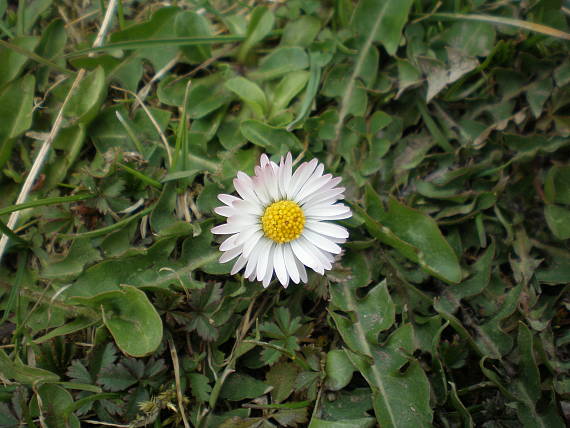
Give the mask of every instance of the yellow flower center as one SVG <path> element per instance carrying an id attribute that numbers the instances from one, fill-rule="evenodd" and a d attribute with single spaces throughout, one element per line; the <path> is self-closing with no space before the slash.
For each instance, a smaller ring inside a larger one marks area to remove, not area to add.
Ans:
<path id="1" fill-rule="evenodd" d="M 305 217 L 303 211 L 295 202 L 288 200 L 283 200 L 273 203 L 266 208 L 264 213 L 261 218 L 262 228 L 265 235 L 269 238 L 278 243 L 286 243 L 298 238 L 303 230 L 305 222 Z"/>

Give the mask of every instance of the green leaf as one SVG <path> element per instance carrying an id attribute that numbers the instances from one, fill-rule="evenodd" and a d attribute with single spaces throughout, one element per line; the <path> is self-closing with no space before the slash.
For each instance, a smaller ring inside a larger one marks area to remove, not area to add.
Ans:
<path id="1" fill-rule="evenodd" d="M 12 361 L 4 351 L 0 348 L 0 373 L 4 378 L 28 385 L 33 385 L 46 382 L 55 382 L 59 380 L 59 376 L 56 374 L 46 370 L 25 365 L 18 359 Z"/>
<path id="2" fill-rule="evenodd" d="M 274 50 L 260 61 L 259 67 L 247 76 L 255 80 L 269 80 L 286 75 L 286 74 L 308 68 L 309 64 L 309 58 L 305 50 L 300 47 L 282 47 Z"/>
<path id="3" fill-rule="evenodd" d="M 176 16 L 175 23 L 176 34 L 180 37 L 210 37 L 212 34 L 209 21 L 203 16 L 192 11 L 184 11 Z M 187 59 L 192 63 L 200 63 L 207 60 L 211 57 L 211 46 L 204 44 L 206 45 L 188 46 L 183 46 L 181 49 Z"/>
<path id="4" fill-rule="evenodd" d="M 13 144 L 13 139 L 25 132 L 32 125 L 33 105 L 33 98 L 34 94 L 35 80 L 31 74 L 26 76 L 13 82 L 5 88 L 0 94 L 0 126 L 0 168 L 2 168 L 6 161 L 10 158 Z"/>
<path id="5" fill-rule="evenodd" d="M 389 199 L 388 210 L 373 218 L 356 206 L 357 211 L 364 216 L 366 227 L 371 234 L 382 242 L 395 248 L 404 256 L 417 263 L 430 274 L 449 283 L 460 283 L 462 274 L 457 256 L 441 232 L 436 222 L 430 217 L 400 203 L 394 199 Z"/>
<path id="6" fill-rule="evenodd" d="M 373 405 L 378 423 L 383 427 L 430 427 L 432 420 L 432 411 L 429 401 L 429 382 L 418 361 L 408 359 L 403 352 L 411 354 L 414 349 L 413 330 L 411 324 L 404 324 L 392 334 L 385 345 L 381 347 L 370 348 L 373 359 L 372 365 L 369 358 L 357 353 L 347 350 L 348 356 L 370 385 L 373 391 Z"/>
<path id="7" fill-rule="evenodd" d="M 563 240 L 570 238 L 570 209 L 561 207 L 556 205 L 546 205 L 544 209 L 544 213 L 547 225 L 556 238 Z"/>
<path id="8" fill-rule="evenodd" d="M 570 205 L 570 166 L 566 165 L 555 165 L 550 168 L 545 179 L 544 192 L 548 203 L 557 203 L 566 205 Z"/>
<path id="9" fill-rule="evenodd" d="M 80 423 L 78 418 L 74 413 L 68 414 L 66 411 L 69 406 L 73 405 L 73 397 L 67 390 L 58 385 L 49 384 L 40 386 L 38 392 L 43 406 L 39 407 L 36 396 L 30 406 L 33 413 L 38 414 L 41 408 L 42 415 L 47 426 L 52 427 L 60 427 L 80 428 Z"/>
<path id="10" fill-rule="evenodd" d="M 466 21 L 460 21 L 453 24 L 444 37 L 447 42 L 453 47 L 462 51 L 465 55 L 472 56 L 487 56 L 493 49 L 495 45 L 495 28 L 490 24 L 482 22 Z"/>
<path id="11" fill-rule="evenodd" d="M 352 378 L 355 369 L 354 367 L 343 350 L 332 350 L 327 353 L 325 371 L 327 376 L 326 379 L 326 384 L 328 389 L 335 391 L 341 390 L 349 384 Z"/>
<path id="12" fill-rule="evenodd" d="M 321 28 L 321 23 L 319 19 L 314 16 L 304 15 L 298 19 L 289 21 L 284 28 L 280 43 L 281 46 L 295 46 L 308 47 L 314 40 L 318 34 Z"/>
<path id="13" fill-rule="evenodd" d="M 270 126 L 262 122 L 253 119 L 244 121 L 241 123 L 240 130 L 245 138 L 254 144 L 259 146 L 272 153 L 278 153 L 281 151 L 285 152 L 291 150 L 298 150 L 302 148 L 302 146 L 300 142 L 294 134 L 283 129 Z"/>
<path id="14" fill-rule="evenodd" d="M 189 373 L 188 376 L 191 385 L 192 395 L 196 398 L 198 402 L 206 403 L 209 401 L 212 388 L 209 384 L 209 378 L 199 373 Z"/>
<path id="15" fill-rule="evenodd" d="M 16 78 L 20 73 L 28 58 L 26 56 L 16 52 L 10 48 L 0 45 L 0 89 L 9 82 Z M 15 38 L 10 41 L 13 44 L 28 51 L 33 51 L 37 45 L 39 41 L 38 37 L 25 36 Z"/>
<path id="16" fill-rule="evenodd" d="M 42 271 L 42 277 L 50 279 L 61 279 L 75 277 L 82 272 L 86 264 L 95 262 L 101 259 L 100 252 L 94 249 L 90 239 L 77 239 L 72 244 L 67 254 L 63 260 L 51 260 Z"/>
<path id="17" fill-rule="evenodd" d="M 374 418 L 367 418 L 351 419 L 339 420 L 333 421 L 316 418 L 312 418 L 308 428 L 373 428 L 376 424 Z"/>
<path id="18" fill-rule="evenodd" d="M 386 0 L 382 1 L 370 0 L 360 0 L 353 16 L 352 23 L 352 27 L 355 32 L 368 40 L 382 43 L 390 55 L 394 55 L 399 45 L 402 31 L 407 19 L 413 0 Z"/>
<path id="19" fill-rule="evenodd" d="M 266 115 L 268 106 L 267 105 L 267 100 L 263 91 L 257 84 L 243 77 L 236 77 L 229 80 L 225 83 L 226 88 L 235 93 L 253 112 L 255 117 L 262 118 Z"/>
<path id="20" fill-rule="evenodd" d="M 97 67 L 94 71 L 90 72 L 81 82 L 69 100 L 64 111 L 64 115 L 71 120 L 84 124 L 89 123 L 94 118 L 101 103 L 106 94 L 107 90 L 105 79 L 105 74 L 102 67 Z"/>
<path id="21" fill-rule="evenodd" d="M 156 310 L 144 292 L 130 285 L 122 285 L 120 290 L 106 292 L 90 297 L 76 297 L 70 300 L 76 304 L 85 305 L 101 312 L 104 323 L 111 333 L 118 347 L 125 353 L 132 356 L 139 357 L 152 353 L 161 344 L 163 329 L 162 322 Z"/>
<path id="22" fill-rule="evenodd" d="M 294 97 L 305 87 L 309 79 L 310 73 L 305 71 L 295 71 L 284 76 L 277 86 L 276 86 L 271 104 L 272 115 L 286 108 Z"/>
<path id="23" fill-rule="evenodd" d="M 384 280 L 369 291 L 365 297 L 358 299 L 355 290 L 345 284 L 341 287 L 331 288 L 331 301 L 334 307 L 346 312 L 352 312 L 358 321 L 358 328 L 353 328 L 353 321 L 335 312 L 331 313 L 344 340 L 351 348 L 363 354 L 369 355 L 369 344 L 378 344 L 378 335 L 392 326 L 395 320 L 395 307 L 388 292 L 386 280 Z M 365 337 L 359 337 L 362 332 Z"/>
<path id="24" fill-rule="evenodd" d="M 145 46 L 143 41 L 153 41 L 153 39 L 165 39 L 176 35 L 176 16 L 182 11 L 176 7 L 162 7 L 157 10 L 148 21 L 132 25 L 124 30 L 113 33 L 110 38 L 111 42 L 98 50 L 103 50 L 111 48 L 109 45 L 116 44 L 116 48 L 121 49 L 121 42 L 126 43 L 133 42 L 131 49 L 137 49 L 137 55 L 147 59 L 151 62 L 156 72 L 166 65 L 176 54 L 177 49 L 175 45 L 169 44 L 159 41 L 150 46 Z M 74 54 L 86 54 L 87 52 L 80 52 Z M 97 50 L 93 49 L 88 52 L 96 51 Z"/>
<path id="25" fill-rule="evenodd" d="M 263 6 L 258 6 L 252 11 L 246 33 L 246 38 L 241 45 L 238 54 L 238 62 L 244 62 L 250 50 L 266 36 L 270 33 L 273 28 L 275 18 L 272 12 L 267 8 Z"/>
<path id="26" fill-rule="evenodd" d="M 248 375 L 239 373 L 233 373 L 226 380 L 220 392 L 220 397 L 232 401 L 240 401 L 246 399 L 251 399 L 259 397 L 267 393 L 272 388 L 266 384 Z"/>
<path id="27" fill-rule="evenodd" d="M 299 368 L 295 363 L 280 362 L 273 365 L 266 375 L 266 383 L 274 388 L 271 392 L 271 394 L 274 403 L 280 403 L 284 401 L 293 393 L 297 376 L 299 372 Z"/>

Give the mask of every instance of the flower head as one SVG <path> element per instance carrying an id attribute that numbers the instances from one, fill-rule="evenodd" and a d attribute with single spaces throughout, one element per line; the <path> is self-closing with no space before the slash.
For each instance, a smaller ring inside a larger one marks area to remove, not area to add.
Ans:
<path id="1" fill-rule="evenodd" d="M 331 174 L 323 175 L 324 166 L 315 159 L 303 163 L 293 173 L 292 166 L 292 157 L 289 152 L 277 165 L 264 154 L 260 157 L 260 165 L 255 167 L 255 175 L 251 177 L 240 171 L 233 183 L 240 197 L 224 194 L 217 196 L 225 205 L 215 209 L 216 213 L 227 218 L 227 222 L 212 229 L 213 234 L 231 235 L 219 246 L 223 254 L 219 261 L 224 263 L 237 258 L 230 274 L 235 274 L 245 267 L 245 276 L 250 280 L 262 281 L 264 287 L 268 286 L 275 273 L 282 286 L 287 287 L 290 279 L 295 283 L 307 282 L 306 266 L 320 274 L 330 269 L 335 255 L 340 253 L 341 249 L 338 244 L 346 242 L 348 231 L 343 227 L 330 222 L 351 217 L 350 207 L 336 201 L 343 199 L 344 188 L 336 186 L 341 182 L 341 177 L 333 178 Z"/>

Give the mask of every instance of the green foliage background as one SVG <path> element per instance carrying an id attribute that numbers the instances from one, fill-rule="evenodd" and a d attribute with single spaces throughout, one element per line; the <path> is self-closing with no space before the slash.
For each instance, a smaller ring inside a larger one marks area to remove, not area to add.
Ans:
<path id="1" fill-rule="evenodd" d="M 563 427 L 570 413 L 568 285 L 570 278 L 570 88 L 568 2 L 553 0 L 489 2 L 477 0 L 303 0 L 269 1 L 191 0 L 174 2 L 25 0 L 0 2 L 0 227 L 11 239 L 0 266 L 0 426 L 80 427 L 104 422 L 118 426 L 273 427 Z M 290 151 L 301 159 L 319 158 L 333 175 L 341 175 L 354 216 L 343 223 L 352 233 L 342 257 L 325 276 L 311 275 L 308 285 L 262 287 L 229 274 L 230 266 L 218 264 L 219 251 L 209 229 L 223 220 L 213 214 L 217 193 L 232 193 L 232 180 L 238 170 L 250 173 L 264 151 L 276 159 Z M 51 146 L 44 166 L 25 204 L 14 204 L 43 143 Z M 10 213 L 22 214 L 14 230 L 7 227 Z M 112 20 L 108 26 L 102 20 L 110 5 Z"/>

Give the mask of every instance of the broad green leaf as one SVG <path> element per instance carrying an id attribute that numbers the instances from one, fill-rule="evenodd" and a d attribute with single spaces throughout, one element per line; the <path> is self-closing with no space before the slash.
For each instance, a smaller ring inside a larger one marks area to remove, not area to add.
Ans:
<path id="1" fill-rule="evenodd" d="M 240 401 L 246 399 L 251 399 L 259 397 L 269 391 L 271 387 L 263 382 L 245 374 L 235 373 L 229 376 L 224 383 L 220 393 L 220 397 L 233 401 Z"/>
<path id="2" fill-rule="evenodd" d="M 483 57 L 489 55 L 495 45 L 495 28 L 490 24 L 482 22 L 466 21 L 460 21 L 453 24 L 444 36 L 445 40 L 453 47 L 462 51 L 465 55 L 474 57 L 477 56 Z"/>
<path id="3" fill-rule="evenodd" d="M 316 418 L 312 418 L 308 428 L 372 428 L 377 424 L 373 418 L 367 418 L 351 419 L 339 420 L 333 421 Z"/>
<path id="4" fill-rule="evenodd" d="M 295 46 L 308 47 L 314 40 L 318 34 L 321 28 L 321 21 L 314 16 L 304 15 L 298 19 L 289 21 L 284 28 L 280 43 L 281 46 Z"/>
<path id="5" fill-rule="evenodd" d="M 98 67 L 93 71 L 87 74 L 85 78 L 81 81 L 69 100 L 64 111 L 64 115 L 72 121 L 76 121 L 82 124 L 87 124 L 92 121 L 96 114 L 98 109 L 106 94 L 107 88 L 105 80 L 105 74 L 102 68 Z"/>
<path id="6" fill-rule="evenodd" d="M 33 385 L 46 382 L 55 382 L 59 380 L 59 376 L 58 375 L 47 370 L 42 369 L 25 365 L 18 359 L 14 361 L 8 357 L 4 350 L 0 349 L 0 374 L 4 378 L 28 385 Z"/>
<path id="7" fill-rule="evenodd" d="M 268 107 L 266 97 L 262 89 L 255 83 L 243 77 L 235 77 L 225 82 L 225 87 L 237 95 L 253 112 L 255 117 L 262 118 L 266 115 Z"/>
<path id="8" fill-rule="evenodd" d="M 0 94 L 0 126 L 0 168 L 2 168 L 11 155 L 14 139 L 26 131 L 32 125 L 33 105 L 33 101 L 35 82 L 33 75 L 26 75 L 26 76 L 13 82 L 5 88 Z"/>
<path id="9" fill-rule="evenodd" d="M 462 273 L 457 256 L 441 232 L 436 222 L 430 217 L 404 205 L 394 199 L 389 199 L 388 210 L 378 215 L 373 218 L 357 207 L 357 211 L 364 216 L 366 226 L 370 233 L 382 242 L 395 248 L 404 256 L 417 263 L 430 274 L 450 283 L 457 283 L 461 281 Z"/>
<path id="10" fill-rule="evenodd" d="M 390 55 L 394 55 L 399 45 L 401 36 L 402 30 L 407 20 L 409 11 L 413 1 L 411 0 L 386 0 L 382 1 L 370 0 L 360 0 L 354 12 L 352 20 L 352 29 L 359 35 L 367 40 L 364 45 L 366 50 L 373 40 L 382 43 Z"/>
<path id="11" fill-rule="evenodd" d="M 555 165 L 549 169 L 545 180 L 544 189 L 546 199 L 550 203 L 557 203 L 566 205 L 570 205 L 570 166 L 564 165 L 559 166 Z"/>
<path id="12" fill-rule="evenodd" d="M 295 363 L 282 362 L 274 364 L 266 375 L 266 383 L 274 388 L 271 392 L 273 402 L 278 403 L 284 402 L 294 391 L 297 376 L 299 372 L 299 368 Z"/>
<path id="13" fill-rule="evenodd" d="M 176 7 L 162 7 L 157 10 L 148 21 L 130 26 L 124 30 L 113 33 L 110 38 L 111 43 L 116 43 L 134 41 L 142 41 L 156 39 L 163 39 L 177 35 L 175 29 L 176 17 L 181 11 Z M 136 50 L 135 54 L 141 57 L 148 59 L 152 64 L 156 71 L 160 70 L 165 65 L 176 55 L 177 47 L 172 45 L 168 46 L 163 43 L 150 47 L 142 47 Z M 134 45 L 131 49 L 137 48 Z"/>
<path id="14" fill-rule="evenodd" d="M 291 101 L 306 85 L 309 79 L 310 73 L 305 71 L 299 71 L 286 74 L 275 88 L 271 104 L 271 112 L 274 114 L 287 107 Z"/>
<path id="15" fill-rule="evenodd" d="M 334 391 L 340 390 L 347 386 L 351 380 L 355 369 L 344 351 L 338 349 L 336 350 L 332 350 L 327 353 L 325 370 L 327 375 L 326 382 L 327 388 Z"/>
<path id="16" fill-rule="evenodd" d="M 363 354 L 369 355 L 369 344 L 378 344 L 379 333 L 391 327 L 395 320 L 395 307 L 388 292 L 386 279 L 369 291 L 367 295 L 361 299 L 357 298 L 355 290 L 344 284 L 340 287 L 331 287 L 331 301 L 334 306 L 344 312 L 352 312 L 358 320 L 358 328 L 353 327 L 353 321 L 337 313 L 331 313 L 344 340 L 351 348 Z M 364 333 L 364 337 L 359 337 L 360 333 Z"/>
<path id="17" fill-rule="evenodd" d="M 411 324 L 404 324 L 391 335 L 386 344 L 381 347 L 369 347 L 373 361 L 359 353 L 350 350 L 346 351 L 349 358 L 362 374 L 373 390 L 372 400 L 377 420 L 382 427 L 430 427 L 432 420 L 432 410 L 429 403 L 429 382 L 418 361 L 412 360 L 407 356 L 414 351 L 413 330 Z"/>
<path id="18" fill-rule="evenodd" d="M 492 264 L 495 253 L 496 243 L 493 241 L 486 251 L 478 259 L 473 266 L 474 271 L 473 275 L 456 286 L 449 287 L 444 290 L 440 303 L 441 307 L 446 311 L 452 313 L 459 308 L 462 299 L 482 293 L 489 283 L 492 269 Z"/>
<path id="19" fill-rule="evenodd" d="M 260 61 L 259 67 L 253 72 L 248 74 L 248 77 L 255 80 L 269 80 L 286 75 L 289 73 L 305 69 L 309 67 L 309 57 L 303 48 L 299 47 L 282 47 L 274 50 Z"/>
<path id="20" fill-rule="evenodd" d="M 189 92 L 188 99 L 187 113 L 189 118 L 194 119 L 199 119 L 227 104 L 231 102 L 234 96 L 226 87 L 224 83 L 226 76 L 224 73 L 218 73 L 205 79 L 194 82 Z"/>
<path id="21" fill-rule="evenodd" d="M 104 323 L 111 333 L 118 347 L 129 356 L 142 357 L 155 351 L 162 341 L 163 328 L 161 319 L 156 310 L 144 292 L 130 285 L 122 285 L 120 290 L 106 292 L 90 297 L 75 297 L 70 301 L 74 303 L 87 306 L 101 312 Z"/>
<path id="22" fill-rule="evenodd" d="M 285 151 L 301 149 L 302 146 L 300 142 L 294 134 L 283 129 L 270 126 L 262 122 L 255 120 L 246 120 L 241 123 L 240 130 L 243 135 L 246 139 L 272 153 L 287 152 Z"/>
<path id="23" fill-rule="evenodd" d="M 4 46 L 0 46 L 0 89 L 9 82 L 18 76 L 28 59 L 26 56 L 16 52 Z M 11 43 L 28 51 L 33 51 L 40 40 L 36 37 L 26 36 L 24 37 L 20 37 L 10 40 Z"/>
<path id="24" fill-rule="evenodd" d="M 55 158 L 54 162 L 46 166 L 46 179 L 45 188 L 50 189 L 54 187 L 59 183 L 63 182 L 69 170 L 75 162 L 85 141 L 87 134 L 86 128 L 82 123 L 69 128 L 65 128 L 60 131 L 53 143 L 54 148 L 62 151 L 62 156 Z"/>
<path id="25" fill-rule="evenodd" d="M 507 292 L 502 303 L 499 311 L 490 319 L 485 323 L 474 327 L 478 333 L 475 338 L 481 349 L 485 350 L 485 354 L 493 358 L 500 358 L 511 350 L 513 343 L 512 337 L 505 332 L 502 327 L 503 321 L 512 315 L 516 310 L 522 290 L 522 284 L 521 284 Z"/>
<path id="26" fill-rule="evenodd" d="M 546 205 L 544 209 L 544 213 L 547 224 L 551 231 L 555 237 L 561 240 L 570 239 L 570 209 L 566 208 L 556 205 Z"/>
<path id="27" fill-rule="evenodd" d="M 76 239 L 69 249 L 63 260 L 50 260 L 42 271 L 41 276 L 50 279 L 61 279 L 75 277 L 83 271 L 85 265 L 91 263 L 95 262 L 101 259 L 100 253 L 93 246 L 90 239 Z"/>
<path id="28" fill-rule="evenodd" d="M 246 33 L 246 38 L 241 45 L 238 54 L 238 61 L 243 62 L 245 61 L 251 49 L 265 37 L 266 37 L 273 28 L 275 20 L 273 13 L 267 8 L 263 6 L 258 6 L 252 11 Z"/>
<path id="29" fill-rule="evenodd" d="M 210 24 L 205 17 L 192 11 L 185 11 L 176 15 L 175 24 L 176 34 L 180 37 L 208 37 L 212 35 Z M 211 47 L 208 45 L 198 45 L 196 46 L 187 46 L 181 47 L 181 50 L 189 61 L 192 63 L 200 63 L 207 60 L 211 57 Z"/>
<path id="30" fill-rule="evenodd" d="M 41 401 L 41 407 L 39 404 L 36 396 L 30 406 L 33 413 L 37 416 L 41 412 L 47 427 L 59 427 L 80 428 L 80 422 L 78 418 L 75 414 L 66 412 L 67 408 L 73 404 L 73 397 L 66 389 L 58 385 L 52 384 L 39 386 L 38 391 Z"/>

